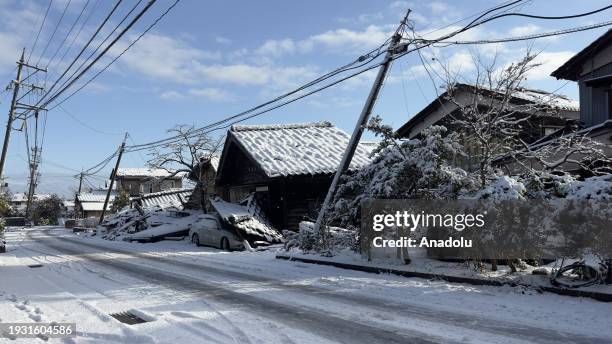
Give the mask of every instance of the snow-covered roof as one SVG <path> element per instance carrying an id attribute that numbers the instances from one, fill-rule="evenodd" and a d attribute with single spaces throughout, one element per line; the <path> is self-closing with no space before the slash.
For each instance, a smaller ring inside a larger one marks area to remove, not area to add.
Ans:
<path id="1" fill-rule="evenodd" d="M 142 168 L 119 168 L 116 175 L 119 177 L 139 177 L 162 178 L 167 178 L 174 174 L 170 171 L 164 169 Z M 185 176 L 185 172 L 178 172 L 173 178 L 182 178 Z"/>
<path id="2" fill-rule="evenodd" d="M 268 177 L 295 175 L 305 175 L 330 174 L 336 171 L 349 141 L 348 135 L 328 122 L 279 125 L 243 125 L 231 127 L 230 133 L 261 168 Z M 369 156 L 374 146 L 360 144 L 357 149 L 350 165 L 351 170 L 358 169 L 369 164 L 371 160 Z"/>
<path id="3" fill-rule="evenodd" d="M 549 92 L 540 90 L 532 89 L 525 89 L 523 88 L 513 94 L 516 98 L 519 98 L 531 102 L 542 105 L 546 105 L 557 109 L 573 111 L 580 111 L 580 106 L 579 101 L 571 99 L 563 95 L 554 94 Z"/>
<path id="4" fill-rule="evenodd" d="M 25 202 L 27 201 L 27 197 L 26 193 L 16 193 L 11 195 L 10 202 Z M 47 194 L 34 194 L 33 197 L 34 200 L 41 200 L 46 199 L 51 197 L 51 195 Z"/>
<path id="5" fill-rule="evenodd" d="M 103 202 L 105 201 L 106 193 L 98 192 L 83 192 L 79 194 L 77 194 L 76 198 L 79 202 L 83 203 L 84 202 Z M 116 194 L 116 192 L 111 192 L 109 200 L 109 203 L 113 201 Z"/>
<path id="6" fill-rule="evenodd" d="M 144 195 L 140 198 L 141 203 L 143 207 L 148 207 L 159 206 L 163 208 L 166 208 L 171 206 L 179 208 L 182 208 L 184 203 L 186 203 L 193 191 L 193 189 L 183 188 L 174 188 L 176 189 L 171 189 Z"/>

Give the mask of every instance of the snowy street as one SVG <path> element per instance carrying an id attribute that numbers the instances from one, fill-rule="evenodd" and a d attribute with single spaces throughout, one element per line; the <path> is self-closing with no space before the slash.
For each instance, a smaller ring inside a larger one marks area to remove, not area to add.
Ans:
<path id="1" fill-rule="evenodd" d="M 92 343 L 120 342 L 141 343 L 166 343 L 178 340 L 191 343 L 416 343 L 424 342 L 515 343 L 541 342 L 594 343 L 609 342 L 612 332 L 609 323 L 610 305 L 592 300 L 537 293 L 517 288 L 482 287 L 364 273 L 274 259 L 274 252 L 224 252 L 215 249 L 191 246 L 187 241 L 136 244 L 78 237 L 64 228 L 39 227 L 28 230 L 6 231 L 8 253 L 0 255 L 0 322 L 76 322 L 78 336 L 63 342 Z M 129 311 L 148 321 L 134 326 L 121 323 L 108 314 Z M 10 342 L 31 342 L 33 339 L 18 339 Z"/>

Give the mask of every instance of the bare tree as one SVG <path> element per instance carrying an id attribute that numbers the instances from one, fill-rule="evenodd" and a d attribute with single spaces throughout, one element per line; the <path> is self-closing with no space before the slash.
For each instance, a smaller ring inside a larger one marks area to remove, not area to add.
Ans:
<path id="1" fill-rule="evenodd" d="M 472 149 L 471 157 L 476 160 L 481 188 L 487 184 L 487 176 L 491 174 L 493 160 L 502 155 L 520 148 L 526 145 L 524 134 L 526 128 L 530 126 L 536 115 L 556 116 L 554 104 L 556 100 L 554 95 L 540 98 L 536 101 L 529 101 L 517 102 L 524 90 L 522 83 L 526 78 L 527 73 L 538 66 L 534 61 L 537 55 L 528 50 L 524 57 L 518 61 L 501 68 L 497 65 L 497 58 L 493 58 L 488 63 L 478 56 L 473 55 L 475 69 L 471 92 L 459 92 L 458 83 L 458 77 L 449 72 L 448 68 L 443 68 L 447 82 L 446 99 L 457 108 L 451 115 L 451 126 L 455 128 L 462 134 L 464 143 Z"/>
<path id="2" fill-rule="evenodd" d="M 182 172 L 186 172 L 194 179 L 199 182 L 202 177 L 199 168 L 200 164 L 209 161 L 218 154 L 223 143 L 223 138 L 213 138 L 204 133 L 198 132 L 193 125 L 184 125 L 178 125 L 166 131 L 171 135 L 178 138 L 167 143 L 158 148 L 152 148 L 148 154 L 151 157 L 147 163 L 149 167 L 163 169 L 171 173 L 170 177 Z"/>

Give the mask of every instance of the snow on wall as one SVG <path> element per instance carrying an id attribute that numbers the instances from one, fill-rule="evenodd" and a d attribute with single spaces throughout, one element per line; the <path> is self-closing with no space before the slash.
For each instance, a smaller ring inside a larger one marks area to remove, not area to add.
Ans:
<path id="1" fill-rule="evenodd" d="M 230 132 L 261 167 L 268 177 L 296 175 L 304 175 L 327 174 L 335 173 L 349 141 L 348 135 L 328 122 L 280 125 L 263 125 L 259 126 L 253 125 L 232 126 Z M 374 146 L 360 144 L 357 149 L 350 165 L 350 170 L 356 170 L 369 164 L 371 160 L 369 156 Z"/>

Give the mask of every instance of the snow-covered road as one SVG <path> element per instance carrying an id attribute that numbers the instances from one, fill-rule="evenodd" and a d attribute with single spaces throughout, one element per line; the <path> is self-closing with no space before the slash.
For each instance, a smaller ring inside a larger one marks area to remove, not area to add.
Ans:
<path id="1" fill-rule="evenodd" d="M 177 341 L 195 343 L 416 343 L 424 342 L 527 343 L 599 343 L 612 341 L 612 332 L 609 321 L 612 305 L 591 300 L 536 293 L 514 288 L 478 287 L 365 273 L 277 260 L 272 252 L 241 252 L 227 253 L 212 249 L 194 247 L 185 242 L 165 242 L 154 244 L 134 244 L 79 237 L 61 228 L 38 229 L 8 232 L 9 252 L 0 256 L 0 322 L 76 322 L 79 336 L 73 342 L 96 342 L 165 343 Z M 139 325 L 126 325 L 115 320 L 109 314 L 129 310 L 150 321 Z M 38 262 L 42 267 L 28 268 Z"/>

